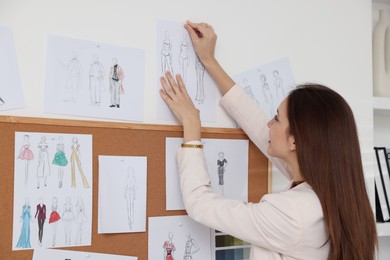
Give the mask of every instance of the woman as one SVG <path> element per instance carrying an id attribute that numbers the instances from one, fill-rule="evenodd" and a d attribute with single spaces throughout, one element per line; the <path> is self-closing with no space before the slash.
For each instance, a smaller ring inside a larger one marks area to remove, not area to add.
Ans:
<path id="1" fill-rule="evenodd" d="M 342 97 L 327 87 L 311 84 L 299 86 L 282 101 L 274 118 L 267 122 L 265 113 L 258 108 L 255 103 L 225 72 L 214 57 L 216 35 L 211 26 L 203 23 L 199 24 L 188 22 L 185 26 L 190 35 L 197 54 L 223 95 L 221 104 L 238 123 L 251 139 L 273 163 L 291 182 L 291 188 L 281 193 L 265 195 L 259 203 L 246 203 L 225 199 L 212 192 L 206 164 L 200 141 L 201 135 L 201 125 L 198 111 L 194 106 L 179 75 L 174 80 L 170 73 L 166 73 L 167 81 L 161 77 L 163 89 L 159 93 L 183 125 L 185 142 L 177 154 L 183 198 L 188 214 L 200 223 L 252 243 L 250 259 L 374 259 L 377 242 L 375 223 L 365 186 L 356 127 L 351 109 Z"/>

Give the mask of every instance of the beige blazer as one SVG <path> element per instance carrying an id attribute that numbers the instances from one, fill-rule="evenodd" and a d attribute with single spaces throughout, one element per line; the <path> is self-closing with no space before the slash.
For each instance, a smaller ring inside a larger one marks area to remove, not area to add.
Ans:
<path id="1" fill-rule="evenodd" d="M 277 194 L 267 194 L 257 203 L 247 203 L 226 199 L 212 192 L 206 163 L 202 149 L 186 148 L 180 148 L 177 153 L 178 166 L 184 203 L 189 216 L 204 225 L 229 234 L 240 239 L 251 243 L 250 259 L 301 259 L 316 260 L 327 259 L 329 251 L 329 243 L 326 243 L 328 237 L 323 218 L 322 209 L 318 198 L 310 186 L 305 182 L 293 188 Z M 221 104 L 236 121 L 259 148 L 286 177 L 292 179 L 283 162 L 267 155 L 266 150 L 268 143 L 268 129 L 266 116 L 257 106 L 251 98 L 247 96 L 242 88 L 237 85 L 222 97 Z"/>

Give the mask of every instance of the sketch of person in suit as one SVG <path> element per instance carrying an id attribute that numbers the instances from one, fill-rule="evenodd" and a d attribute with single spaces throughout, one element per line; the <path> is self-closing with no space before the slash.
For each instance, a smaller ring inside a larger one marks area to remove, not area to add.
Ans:
<path id="1" fill-rule="evenodd" d="M 71 58 L 67 64 L 65 64 L 61 63 L 62 67 L 66 70 L 66 98 L 62 101 L 67 102 L 71 102 L 75 103 L 77 102 L 77 98 L 78 90 L 82 88 L 81 80 L 82 72 L 82 67 L 81 63 L 78 58 L 77 52 L 73 52 Z"/>
<path id="2" fill-rule="evenodd" d="M 192 238 L 190 233 L 189 233 L 185 236 L 187 236 L 187 241 L 186 241 L 184 253 L 183 260 L 193 260 L 193 254 L 194 254 L 199 251 L 200 248 L 199 247 L 195 240 Z"/>
<path id="3" fill-rule="evenodd" d="M 219 181 L 218 182 L 220 190 L 222 195 L 224 195 L 224 183 L 225 185 L 224 176 L 225 172 L 227 165 L 228 167 L 228 162 L 225 157 L 224 152 L 219 152 L 218 155 L 219 159 L 217 161 L 217 165 L 218 177 Z"/>
<path id="4" fill-rule="evenodd" d="M 196 100 L 198 104 L 203 104 L 205 99 L 204 85 L 204 81 L 205 67 L 200 61 L 198 56 L 196 56 L 195 68 L 196 70 L 196 80 L 197 84 L 196 95 L 195 100 Z"/>
<path id="5" fill-rule="evenodd" d="M 70 245 L 71 243 L 71 238 L 72 224 L 75 219 L 75 215 L 74 215 L 72 206 L 72 202 L 70 197 L 66 197 L 66 201 L 63 208 L 62 221 L 64 222 L 65 234 L 65 243 L 66 245 Z"/>
<path id="6" fill-rule="evenodd" d="M 165 31 L 162 49 L 161 52 L 161 62 L 162 74 L 164 75 L 166 71 L 170 71 L 173 76 L 172 56 L 172 46 L 168 31 Z"/>
<path id="7" fill-rule="evenodd" d="M 37 218 L 38 222 L 38 238 L 39 246 L 42 246 L 43 231 L 45 219 L 46 219 L 46 206 L 47 205 L 43 204 L 43 200 L 41 197 L 39 200 L 39 204 L 37 205 L 36 210 L 35 218 Z"/>
<path id="8" fill-rule="evenodd" d="M 42 136 L 39 144 L 38 145 L 39 153 L 38 157 L 37 178 L 37 188 L 39 189 L 41 186 L 41 181 L 39 180 L 43 179 L 44 181 L 44 186 L 48 185 L 47 184 L 47 177 L 51 175 L 50 165 L 49 160 L 48 145 L 46 141 L 46 136 Z"/>
<path id="9" fill-rule="evenodd" d="M 101 64 L 97 55 L 93 55 L 93 61 L 90 66 L 89 75 L 89 83 L 90 97 L 91 105 L 96 105 L 100 106 L 101 104 L 101 91 L 102 93 L 104 74 L 105 74 L 103 65 Z"/>
<path id="10" fill-rule="evenodd" d="M 62 136 L 59 136 L 58 138 L 58 142 L 56 146 L 56 153 L 52 162 L 53 164 L 58 166 L 58 174 L 59 188 L 62 188 L 64 172 L 64 167 L 67 166 L 68 162 L 68 161 L 65 155 L 64 149 L 64 145 Z"/>
<path id="11" fill-rule="evenodd" d="M 109 76 L 109 83 L 110 97 L 111 103 L 110 107 L 115 107 L 120 108 L 120 94 L 124 93 L 123 81 L 124 77 L 124 72 L 122 67 L 118 65 L 118 59 L 114 57 L 112 60 L 113 65 L 111 66 Z"/>
<path id="12" fill-rule="evenodd" d="M 128 220 L 128 224 L 131 231 L 134 221 L 135 204 L 136 196 L 136 178 L 134 174 L 134 169 L 130 166 L 127 170 L 127 178 L 126 185 L 124 189 L 125 194 L 124 195 L 126 202 Z"/>
<path id="13" fill-rule="evenodd" d="M 180 73 L 184 82 L 185 83 L 186 83 L 187 75 L 187 69 L 190 61 L 189 57 L 188 48 L 188 40 L 186 34 L 183 34 L 183 36 L 180 46 L 179 61 Z"/>
<path id="14" fill-rule="evenodd" d="M 57 229 L 58 222 L 61 218 L 58 212 L 58 199 L 57 197 L 53 197 L 52 201 L 51 210 L 52 210 L 49 219 L 49 223 L 52 227 L 52 247 L 54 247 L 55 246 Z"/>
<path id="15" fill-rule="evenodd" d="M 24 135 L 24 143 L 20 150 L 18 158 L 25 161 L 25 184 L 27 187 L 28 183 L 28 178 L 29 162 L 34 159 L 34 155 L 32 151 L 30 150 L 30 146 L 29 135 Z"/>
<path id="16" fill-rule="evenodd" d="M 173 232 L 170 231 L 168 234 L 168 240 L 165 241 L 163 245 L 164 253 L 164 260 L 174 260 L 174 252 L 176 249 L 175 245 L 174 245 L 172 240 L 173 238 Z"/>
<path id="17" fill-rule="evenodd" d="M 27 198 L 22 208 L 22 213 L 20 217 L 20 221 L 22 222 L 22 226 L 18 242 L 17 243 L 16 248 L 29 248 L 31 247 L 30 238 L 30 222 L 32 221 L 31 216 L 31 206 L 29 205 L 29 201 Z"/>
<path id="18" fill-rule="evenodd" d="M 80 245 L 82 242 L 83 224 L 88 221 L 88 219 L 86 215 L 84 203 L 82 197 L 78 197 L 77 200 L 77 202 L 75 206 L 76 214 L 76 220 L 75 218 L 76 226 L 76 234 L 75 243 L 76 245 Z"/>

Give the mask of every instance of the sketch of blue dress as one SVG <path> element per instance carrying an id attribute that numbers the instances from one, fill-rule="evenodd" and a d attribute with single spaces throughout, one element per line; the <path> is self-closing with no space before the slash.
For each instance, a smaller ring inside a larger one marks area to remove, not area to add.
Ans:
<path id="1" fill-rule="evenodd" d="M 27 205 L 25 205 L 23 206 L 22 215 L 22 220 L 23 222 L 21 231 L 20 236 L 18 242 L 16 246 L 18 248 L 29 248 L 31 247 L 30 240 L 30 221 L 31 217 L 30 210 L 31 207 Z"/>

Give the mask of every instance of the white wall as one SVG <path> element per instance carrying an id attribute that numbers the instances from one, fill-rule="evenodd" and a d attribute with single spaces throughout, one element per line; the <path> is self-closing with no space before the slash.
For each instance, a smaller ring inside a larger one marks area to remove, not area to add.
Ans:
<path id="1" fill-rule="evenodd" d="M 155 38 L 156 19 L 206 21 L 213 25 L 218 34 L 218 42 L 216 54 L 222 64 L 230 74 L 235 74 L 259 65 L 288 56 L 298 83 L 313 81 L 329 85 L 345 97 L 354 110 L 361 138 L 361 145 L 367 179 L 371 184 L 374 164 L 372 153 L 373 135 L 371 57 L 371 32 L 372 28 L 370 0 L 294 0 L 227 0 L 221 1 L 199 0 L 169 0 L 161 1 L 144 0 L 140 1 L 124 0 L 0 0 L 0 25 L 10 25 L 13 30 L 26 104 L 25 109 L 4 112 L 0 114 L 35 117 L 53 117 L 77 119 L 86 119 L 61 115 L 43 114 L 43 96 L 45 37 L 48 32 L 112 44 L 146 49 L 145 123 L 156 123 L 156 101 L 158 97 L 155 84 L 156 67 L 155 62 L 156 49 Z M 234 125 L 223 111 L 219 110 L 217 123 L 204 125 L 230 127 Z M 284 185 L 275 172 L 274 190 Z"/>

